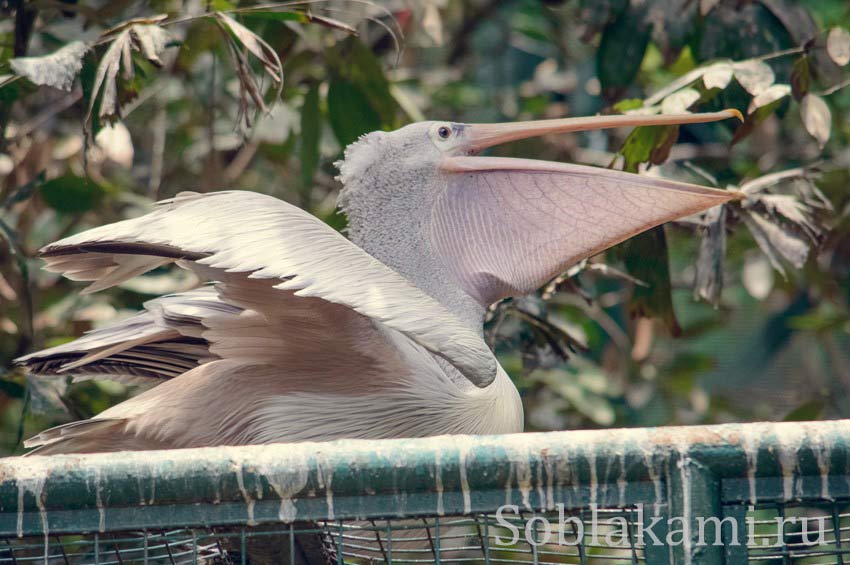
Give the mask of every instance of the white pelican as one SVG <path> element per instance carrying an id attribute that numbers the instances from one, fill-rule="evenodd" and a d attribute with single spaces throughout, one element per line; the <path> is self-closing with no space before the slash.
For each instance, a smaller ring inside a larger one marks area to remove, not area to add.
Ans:
<path id="1" fill-rule="evenodd" d="M 350 438 L 416 437 L 450 433 L 487 434 L 523 431 L 523 410 L 517 390 L 481 337 L 486 307 L 502 298 L 529 293 L 577 262 L 649 228 L 730 201 L 737 193 L 599 168 L 527 159 L 475 156 L 482 148 L 542 134 L 625 126 L 695 123 L 731 118 L 734 110 L 707 114 L 602 116 L 502 124 L 416 123 L 391 132 L 372 132 L 348 147 L 340 166 L 340 208 L 348 215 L 350 240 L 305 211 L 272 197 L 250 192 L 182 193 L 144 216 L 92 229 L 44 247 L 47 269 L 91 284 L 84 292 L 98 291 L 171 262 L 215 284 L 149 301 L 137 316 L 64 345 L 25 356 L 18 361 L 36 374 L 75 374 L 121 380 L 155 380 L 161 383 L 93 418 L 47 430 L 26 443 L 40 454 L 172 448 Z"/>

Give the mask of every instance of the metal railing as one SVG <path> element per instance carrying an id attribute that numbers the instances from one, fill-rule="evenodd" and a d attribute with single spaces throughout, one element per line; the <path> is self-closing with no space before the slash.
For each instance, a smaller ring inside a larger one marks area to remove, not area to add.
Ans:
<path id="1" fill-rule="evenodd" d="M 505 563 L 850 563 L 850 421 L 829 421 L 560 432 L 481 437 L 445 436 L 422 439 L 335 442 L 3 459 L 0 467 L 0 563 Z"/>

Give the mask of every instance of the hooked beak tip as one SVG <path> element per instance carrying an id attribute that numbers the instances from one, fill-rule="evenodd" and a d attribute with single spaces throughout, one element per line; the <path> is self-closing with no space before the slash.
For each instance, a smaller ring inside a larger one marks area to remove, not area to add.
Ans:
<path id="1" fill-rule="evenodd" d="M 726 113 L 730 116 L 728 117 L 735 117 L 738 121 L 743 123 L 745 121 L 742 113 L 738 110 L 734 108 L 728 108 L 722 111 Z"/>

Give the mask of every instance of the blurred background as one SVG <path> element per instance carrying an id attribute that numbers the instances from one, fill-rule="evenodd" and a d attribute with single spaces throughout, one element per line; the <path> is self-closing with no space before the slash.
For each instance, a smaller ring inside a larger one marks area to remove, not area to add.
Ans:
<path id="1" fill-rule="evenodd" d="M 490 312 L 486 335 L 523 394 L 528 430 L 850 417 L 850 87 L 850 5 L 844 0 L 467 0 L 328 1 L 276 4 L 228 1 L 2 0 L 0 15 L 0 456 L 22 451 L 21 440 L 51 425 L 91 416 L 138 391 L 116 383 L 29 378 L 11 364 L 19 354 L 63 342 L 134 312 L 148 299 L 199 284 L 180 269 L 160 269 L 105 292 L 81 297 L 82 285 L 40 270 L 39 246 L 88 227 L 142 214 L 156 201 L 186 190 L 244 189 L 268 193 L 305 208 L 340 230 L 346 219 L 333 210 L 340 185 L 334 178 L 342 148 L 363 133 L 425 119 L 498 121 L 622 112 L 675 112 L 738 108 L 745 122 L 601 131 L 518 142 L 497 150 L 503 154 L 613 167 L 746 191 L 746 199 L 644 234 L 570 270 L 533 296 L 497 304 Z"/>

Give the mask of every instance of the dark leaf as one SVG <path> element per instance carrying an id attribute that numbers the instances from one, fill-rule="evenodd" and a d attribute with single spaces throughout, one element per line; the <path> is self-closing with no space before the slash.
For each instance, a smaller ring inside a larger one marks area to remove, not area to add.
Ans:
<path id="1" fill-rule="evenodd" d="M 23 398 L 25 392 L 25 388 L 16 382 L 4 378 L 0 378 L 0 392 L 11 398 Z"/>
<path id="2" fill-rule="evenodd" d="M 97 207 L 104 195 L 104 191 L 99 185 L 88 179 L 71 175 L 51 179 L 40 186 L 40 193 L 45 202 L 52 208 L 59 212 L 70 214 L 86 212 Z"/>
<path id="3" fill-rule="evenodd" d="M 364 134 L 381 129 L 381 117 L 372 107 L 366 93 L 356 85 L 340 77 L 333 77 L 330 82 L 327 96 L 328 112 L 330 124 L 341 146 L 345 147 Z"/>
<path id="4" fill-rule="evenodd" d="M 655 0 L 652 4 L 652 9 L 656 15 L 652 27 L 652 37 L 654 42 L 660 50 L 663 56 L 665 65 L 673 64 L 688 40 L 696 22 L 696 15 L 698 8 L 698 3 L 693 0 Z"/>
<path id="5" fill-rule="evenodd" d="M 320 147 L 321 117 L 319 102 L 319 83 L 312 83 L 305 96 L 301 112 L 300 164 L 302 186 L 307 192 L 311 189 L 315 171 L 318 165 L 320 155 L 319 151 Z"/>
<path id="6" fill-rule="evenodd" d="M 655 146 L 650 153 L 649 162 L 655 165 L 659 165 L 665 162 L 669 156 L 671 150 L 678 138 L 679 126 L 667 126 L 661 130 L 662 137 L 657 141 Z"/>
<path id="7" fill-rule="evenodd" d="M 585 42 L 589 40 L 611 22 L 629 6 L 629 0 L 582 0 L 581 5 L 580 19 L 586 28 L 582 38 Z"/>
<path id="8" fill-rule="evenodd" d="M 809 62 L 809 58 L 805 55 L 798 58 L 794 64 L 790 80 L 793 96 L 799 103 L 809 91 L 811 80 L 811 75 Z"/>
<path id="9" fill-rule="evenodd" d="M 605 96 L 610 100 L 617 99 L 624 90 L 632 84 L 638 73 L 650 40 L 651 29 L 644 21 L 643 13 L 628 10 L 623 12 L 603 30 L 600 46 L 596 54 L 597 73 Z"/>
<path id="10" fill-rule="evenodd" d="M 663 226 L 659 226 L 641 234 L 622 244 L 621 248 L 626 268 L 630 275 L 639 280 L 646 282 L 647 286 L 635 286 L 629 308 L 632 316 L 660 318 L 675 337 L 682 333 L 675 314 L 672 299 L 667 242 Z"/>
<path id="11" fill-rule="evenodd" d="M 396 119 L 397 102 L 390 91 L 390 85 L 386 78 L 381 64 L 368 47 L 356 38 L 352 37 L 342 42 L 338 50 L 333 56 L 337 59 L 336 70 L 340 77 L 358 88 L 365 96 L 372 111 L 378 115 L 382 127 L 389 129 L 397 126 Z"/>
<path id="12" fill-rule="evenodd" d="M 704 18 L 699 33 L 694 35 L 693 53 L 697 61 L 701 62 L 721 58 L 726 58 L 741 61 L 795 46 L 802 42 L 794 41 L 785 24 L 760 2 L 719 2 Z"/>

